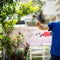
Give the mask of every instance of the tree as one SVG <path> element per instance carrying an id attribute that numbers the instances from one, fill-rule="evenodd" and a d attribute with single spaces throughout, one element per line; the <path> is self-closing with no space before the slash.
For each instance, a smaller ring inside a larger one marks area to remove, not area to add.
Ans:
<path id="1" fill-rule="evenodd" d="M 11 0 L 8 0 L 9 1 L 9 3 L 5 3 L 3 4 L 3 2 L 2 2 L 2 6 L 0 7 L 2 9 L 0 10 L 0 23 L 3 31 L 2 33 L 3 33 L 3 38 L 1 38 L 1 44 L 2 44 L 2 46 L 6 50 L 6 54 L 8 57 L 7 57 L 7 60 L 11 60 L 10 57 L 11 56 L 11 51 L 12 49 L 11 49 L 11 38 L 10 35 L 12 32 L 14 28 L 14 25 L 16 24 L 17 21 L 18 21 L 18 18 L 21 18 L 21 17 L 29 14 L 34 12 L 37 12 L 39 10 L 39 8 L 37 4 L 36 6 L 32 6 L 32 1 L 29 1 L 29 2 L 22 4 L 17 2 L 15 3 L 13 2 L 13 3 L 10 2 Z M 7 0 L 6 1 L 7 2 Z M 1 0 L 2 1 L 2 0 Z"/>
<path id="2" fill-rule="evenodd" d="M 0 14 L 1 12 L 2 9 L 1 9 L 5 3 L 13 3 L 13 0 L 0 0 Z"/>

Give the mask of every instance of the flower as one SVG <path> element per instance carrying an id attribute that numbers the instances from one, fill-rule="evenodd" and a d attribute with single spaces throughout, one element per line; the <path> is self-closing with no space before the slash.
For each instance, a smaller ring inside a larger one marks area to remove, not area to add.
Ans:
<path id="1" fill-rule="evenodd" d="M 14 40 L 18 40 L 18 38 L 16 37 L 14 37 Z"/>

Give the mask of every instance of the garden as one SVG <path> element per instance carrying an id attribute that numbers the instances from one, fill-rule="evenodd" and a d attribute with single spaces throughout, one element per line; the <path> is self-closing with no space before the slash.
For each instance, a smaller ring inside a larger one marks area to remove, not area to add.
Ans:
<path id="1" fill-rule="evenodd" d="M 29 1 L 25 3 L 17 2 L 13 2 L 13 0 L 2 0 L 4 1 L 1 0 L 0 3 L 0 60 L 25 60 L 23 59 L 28 60 L 30 59 L 28 59 L 29 57 L 29 51 L 28 53 L 29 49 L 28 51 L 29 47 L 28 43 L 27 42 L 25 47 L 23 44 L 23 37 L 24 37 L 22 33 L 20 32 L 19 31 L 17 36 L 13 36 L 11 35 L 15 27 L 14 27 L 17 23 L 18 22 L 22 19 L 20 18 L 29 14 L 33 13 L 37 14 L 40 10 L 43 5 L 41 1 L 37 1 L 38 2 L 36 3 L 38 4 L 34 5 L 36 2 L 36 1 L 33 0 L 29 0 Z M 39 60 L 39 59 L 40 58 L 36 59 Z M 34 22 L 33 20 L 32 23 Z M 33 60 L 35 60 L 34 58 Z"/>

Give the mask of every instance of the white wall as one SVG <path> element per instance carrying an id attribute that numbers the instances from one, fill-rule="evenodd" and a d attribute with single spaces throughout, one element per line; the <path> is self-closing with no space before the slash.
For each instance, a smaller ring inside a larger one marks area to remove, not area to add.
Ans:
<path id="1" fill-rule="evenodd" d="M 43 8 L 42 8 L 45 15 L 55 15 L 56 13 L 56 7 L 53 5 L 54 1 L 48 1 L 50 0 L 46 1 L 46 3 Z"/>
<path id="2" fill-rule="evenodd" d="M 60 21 L 60 15 L 57 15 L 56 17 L 56 21 Z"/>

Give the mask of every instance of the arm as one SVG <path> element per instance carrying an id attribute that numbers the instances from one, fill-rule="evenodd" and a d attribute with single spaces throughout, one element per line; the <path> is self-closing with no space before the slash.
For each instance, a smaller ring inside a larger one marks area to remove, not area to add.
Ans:
<path id="1" fill-rule="evenodd" d="M 42 30 L 49 30 L 49 27 L 47 26 L 42 25 L 42 23 L 38 21 L 37 20 L 36 25 L 37 27 Z"/>

